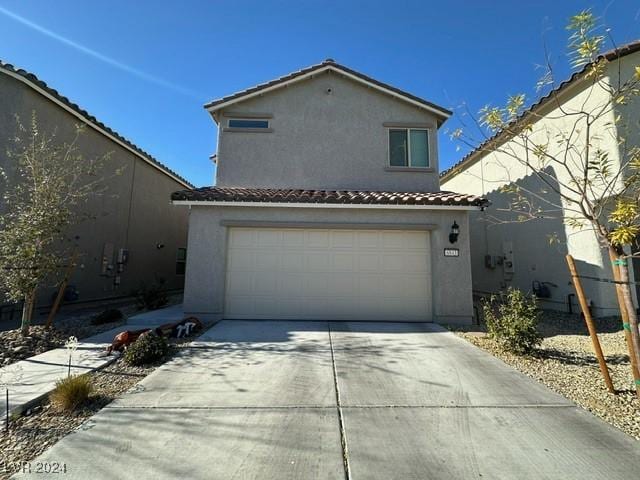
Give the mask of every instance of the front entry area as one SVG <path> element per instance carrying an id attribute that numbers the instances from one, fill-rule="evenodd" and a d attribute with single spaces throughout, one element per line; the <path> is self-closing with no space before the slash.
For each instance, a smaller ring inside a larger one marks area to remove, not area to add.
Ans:
<path id="1" fill-rule="evenodd" d="M 430 232 L 422 230 L 373 230 L 333 228 L 239 228 L 229 228 L 226 267 L 224 318 L 235 319 L 330 320 L 432 321 L 431 268 Z"/>

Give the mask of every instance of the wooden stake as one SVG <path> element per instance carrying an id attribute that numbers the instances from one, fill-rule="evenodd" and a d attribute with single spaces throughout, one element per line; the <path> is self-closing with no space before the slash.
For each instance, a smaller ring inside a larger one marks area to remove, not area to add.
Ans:
<path id="1" fill-rule="evenodd" d="M 575 262 L 571 255 L 567 255 L 566 258 L 573 281 L 573 282 L 585 320 L 593 345 L 596 356 L 604 379 L 607 387 L 610 393 L 615 393 L 615 391 L 603 353 L 600 344 L 597 333 L 581 283 L 577 273 Z"/>
<path id="2" fill-rule="evenodd" d="M 625 338 L 629 354 L 632 373 L 636 389 L 637 396 L 640 397 L 640 373 L 635 358 L 634 348 L 629 327 L 629 322 L 628 313 L 625 306 L 621 291 L 620 284 L 616 283 L 616 292 L 619 305 Z M 613 277 L 616 282 L 620 282 L 620 275 L 619 268 L 615 262 L 618 260 L 618 255 L 611 249 L 609 249 L 609 254 L 612 265 Z"/>
<path id="3" fill-rule="evenodd" d="M 52 327 L 54 318 L 57 313 L 64 295 L 65 291 L 71 275 L 76 265 L 76 260 L 78 255 L 77 251 L 73 253 L 71 258 L 64 277 L 62 281 L 57 295 L 51 310 L 48 317 L 45 325 L 47 329 Z"/>

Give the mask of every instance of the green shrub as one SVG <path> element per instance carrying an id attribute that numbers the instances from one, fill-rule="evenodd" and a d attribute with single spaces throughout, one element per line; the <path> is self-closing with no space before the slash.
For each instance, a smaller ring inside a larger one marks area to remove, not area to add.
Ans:
<path id="1" fill-rule="evenodd" d="M 539 313 L 537 308 L 535 296 L 527 296 L 522 291 L 510 287 L 507 292 L 498 296 L 492 295 L 489 300 L 484 300 L 482 306 L 488 333 L 494 339 L 505 349 L 513 353 L 524 354 L 531 352 L 541 342 L 542 338 L 537 330 Z"/>
<path id="2" fill-rule="evenodd" d="M 118 309 L 107 309 L 99 314 L 90 321 L 94 325 L 100 325 L 117 321 L 123 319 L 123 313 Z"/>
<path id="3" fill-rule="evenodd" d="M 168 296 L 165 287 L 165 280 L 160 278 L 150 285 L 144 284 L 135 292 L 136 302 L 139 309 L 155 310 L 168 304 Z"/>
<path id="4" fill-rule="evenodd" d="M 150 332 L 142 335 L 125 350 L 124 357 L 125 362 L 134 366 L 139 366 L 149 364 L 161 359 L 167 355 L 169 351 L 169 346 L 165 338 Z"/>
<path id="5" fill-rule="evenodd" d="M 70 412 L 75 410 L 85 404 L 93 390 L 93 385 L 91 379 L 88 375 L 72 375 L 56 382 L 56 388 L 50 393 L 49 398 L 51 403 L 58 411 L 65 412 Z"/>

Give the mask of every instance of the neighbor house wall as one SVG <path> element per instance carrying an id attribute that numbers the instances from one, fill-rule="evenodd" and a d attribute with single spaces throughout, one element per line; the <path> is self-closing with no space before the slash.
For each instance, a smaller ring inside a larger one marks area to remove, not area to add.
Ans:
<path id="1" fill-rule="evenodd" d="M 170 204 L 170 193 L 186 187 L 88 125 L 78 140 L 78 150 L 87 159 L 109 155 L 102 173 L 104 193 L 94 196 L 80 210 L 96 218 L 71 226 L 66 236 L 74 238 L 81 256 L 69 284 L 78 287 L 81 301 L 127 295 L 144 283 L 150 284 L 157 277 L 165 278 L 168 289 L 182 289 L 184 277 L 175 273 L 176 249 L 187 246 L 188 211 Z M 8 172 L 8 183 L 0 185 L 0 193 L 16 181 L 14 163 L 7 157 L 7 150 L 13 149 L 13 139 L 17 133 L 15 115 L 19 116 L 21 122 L 25 127 L 30 128 L 32 112 L 36 112 L 39 131 L 47 136 L 54 132 L 58 142 L 71 142 L 75 136 L 75 125 L 81 123 L 79 119 L 20 81 L 0 72 L 0 167 Z M 107 275 L 101 275 L 104 247 L 107 242 L 113 245 L 114 256 L 106 261 L 115 266 L 115 256 L 120 248 L 129 249 L 129 261 L 120 275 L 121 285 L 115 285 L 116 272 L 112 271 Z M 50 303 L 55 290 L 50 284 L 40 289 L 39 304 L 44 305 Z M 156 244 L 163 244 L 164 248 L 158 249 Z"/>
<path id="2" fill-rule="evenodd" d="M 221 221 L 240 221 L 304 223 L 312 222 L 319 226 L 338 223 L 347 224 L 372 224 L 374 229 L 379 229 L 378 224 L 433 224 L 437 227 L 431 232 L 431 259 L 433 310 L 433 321 L 470 324 L 473 314 L 471 291 L 470 256 L 468 230 L 468 211 L 387 210 L 339 208 L 220 207 L 210 206 L 191 206 L 190 213 L 189 252 L 185 289 L 184 310 L 200 317 L 218 319 L 223 317 L 226 254 L 227 248 L 227 227 L 221 225 Z M 444 248 L 450 245 L 448 235 L 454 220 L 460 225 L 460 235 L 455 247 L 459 249 L 460 257 L 444 257 Z"/>
<path id="3" fill-rule="evenodd" d="M 220 123 L 218 140 L 216 185 L 220 187 L 248 187 L 406 191 L 439 191 L 438 169 L 437 118 L 425 110 L 345 78 L 335 72 L 329 71 L 269 93 L 234 104 L 216 114 Z M 430 167 L 422 170 L 402 171 L 389 169 L 388 124 L 423 126 L 429 126 Z M 229 117 L 258 113 L 270 115 L 271 132 L 248 132 L 230 131 L 226 129 Z"/>
<path id="4" fill-rule="evenodd" d="M 574 229 L 562 220 L 577 216 L 568 209 L 567 204 L 554 189 L 542 183 L 540 179 L 513 156 L 523 159 L 526 153 L 518 139 L 500 143 L 499 152 L 479 152 L 463 165 L 445 174 L 441 180 L 443 189 L 485 196 L 493 203 L 485 212 L 473 212 L 470 219 L 471 231 L 473 285 L 475 292 L 490 293 L 512 286 L 531 292 L 533 281 L 550 282 L 551 299 L 540 299 L 544 308 L 567 311 L 568 307 L 568 295 L 575 293 L 566 264 L 565 255 L 569 252 L 576 260 L 580 274 L 612 279 L 612 274 L 607 251 L 601 248 L 594 233 L 588 225 Z M 591 87 L 589 81 L 575 81 L 558 95 L 557 99 L 538 109 L 530 138 L 537 143 L 549 143 L 550 153 L 558 152 L 557 135 L 572 131 L 575 117 L 565 115 L 560 108 L 565 112 L 585 110 L 592 111 L 609 103 L 608 93 L 598 86 Z M 557 217 L 520 222 L 516 214 L 510 213 L 512 194 L 500 192 L 500 186 L 512 184 L 544 197 L 560 208 L 552 213 L 553 207 L 528 195 L 532 202 L 544 208 L 546 217 Z M 593 301 L 595 314 L 602 316 L 616 314 L 618 310 L 615 292 L 612 284 L 590 281 L 583 281 L 587 296 Z M 592 127 L 600 137 L 593 146 L 607 151 L 614 169 L 621 163 L 613 110 Z M 543 168 L 553 178 L 566 185 L 570 182 L 570 171 L 582 171 L 578 158 L 568 157 L 569 169 L 549 162 Z M 505 255 L 505 242 L 511 242 L 513 246 L 514 273 L 509 273 L 499 261 L 493 269 L 485 265 L 487 255 L 498 259 Z M 568 189 L 560 187 L 561 195 L 574 196 Z M 584 145 L 584 135 L 578 134 L 577 146 Z M 573 298 L 573 311 L 577 310 L 577 302 Z M 618 69 L 615 62 L 608 68 Z M 584 125 L 577 130 L 584 132 Z"/>

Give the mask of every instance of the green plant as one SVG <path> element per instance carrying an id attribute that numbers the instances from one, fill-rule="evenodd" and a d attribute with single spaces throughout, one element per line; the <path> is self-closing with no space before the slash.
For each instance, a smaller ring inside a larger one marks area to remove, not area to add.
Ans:
<path id="1" fill-rule="evenodd" d="M 165 279 L 160 278 L 150 285 L 144 284 L 135 292 L 138 309 L 154 310 L 165 306 L 168 302 L 168 296 L 165 287 Z"/>
<path id="2" fill-rule="evenodd" d="M 73 411 L 84 404 L 88 399 L 93 390 L 93 385 L 90 377 L 86 375 L 73 375 L 58 381 L 54 390 L 50 393 L 49 398 L 51 403 L 58 411 L 67 412 Z"/>
<path id="3" fill-rule="evenodd" d="M 123 319 L 123 313 L 118 309 L 108 309 L 95 316 L 90 322 L 94 325 L 99 325 L 114 322 Z"/>
<path id="4" fill-rule="evenodd" d="M 125 362 L 134 366 L 139 366 L 148 364 L 158 360 L 166 356 L 169 351 L 169 346 L 165 337 L 160 336 L 150 332 L 142 335 L 125 350 L 124 357 Z"/>
<path id="5" fill-rule="evenodd" d="M 483 301 L 482 308 L 489 336 L 497 341 L 503 348 L 514 353 L 521 354 L 529 353 L 541 342 L 542 338 L 536 329 L 539 315 L 535 296 L 527 296 L 522 291 L 510 287 L 506 292 L 499 295 L 493 295 L 487 300 Z"/>

